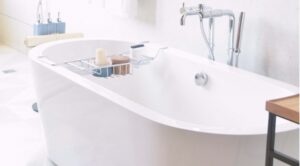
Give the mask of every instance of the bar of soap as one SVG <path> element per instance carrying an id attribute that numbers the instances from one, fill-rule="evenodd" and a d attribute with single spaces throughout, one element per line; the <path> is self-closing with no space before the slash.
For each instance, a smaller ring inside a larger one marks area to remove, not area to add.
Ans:
<path id="1" fill-rule="evenodd" d="M 107 56 L 106 58 L 106 53 L 104 49 L 103 48 L 99 48 L 96 50 L 96 54 L 95 63 L 98 67 L 99 66 L 109 65 L 109 62 Z"/>
<path id="2" fill-rule="evenodd" d="M 117 75 L 125 75 L 130 73 L 130 65 L 124 63 L 129 63 L 129 57 L 125 56 L 124 56 L 114 55 L 116 56 L 112 56 L 111 59 L 113 65 L 121 65 L 119 66 L 115 66 L 113 69 L 113 73 Z M 122 65 L 120 64 L 124 64 L 125 65 Z"/>

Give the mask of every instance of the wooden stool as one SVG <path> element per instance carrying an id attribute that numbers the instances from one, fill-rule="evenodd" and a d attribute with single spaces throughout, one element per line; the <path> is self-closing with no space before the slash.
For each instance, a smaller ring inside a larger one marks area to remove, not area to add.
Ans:
<path id="1" fill-rule="evenodd" d="M 299 166 L 299 161 L 286 155 L 279 152 L 274 149 L 275 140 L 276 118 L 278 116 L 293 122 L 299 124 L 299 95 L 300 94 L 288 97 L 274 100 L 267 101 L 266 105 L 266 109 L 269 113 L 268 130 L 267 140 L 266 157 L 266 161 L 265 165 L 268 166 L 273 166 L 273 159 L 275 158 L 290 165 L 295 166 Z"/>

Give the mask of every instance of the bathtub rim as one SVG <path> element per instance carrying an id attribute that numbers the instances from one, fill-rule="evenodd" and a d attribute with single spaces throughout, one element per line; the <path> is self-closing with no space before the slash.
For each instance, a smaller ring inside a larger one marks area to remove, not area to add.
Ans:
<path id="1" fill-rule="evenodd" d="M 29 56 L 32 61 L 52 71 L 85 88 L 96 94 L 109 100 L 114 103 L 119 105 L 132 112 L 147 119 L 163 125 L 179 129 L 210 134 L 225 135 L 243 136 L 252 135 L 265 135 L 267 132 L 266 127 L 265 129 L 260 126 L 249 129 L 241 128 L 215 127 L 177 120 L 175 120 L 135 102 L 124 97 L 104 87 L 65 68 L 61 66 L 52 66 L 41 61 L 39 57 L 42 56 L 45 50 L 57 45 L 67 43 L 73 42 L 96 41 L 112 41 L 132 43 L 131 41 L 126 41 L 111 39 L 84 38 L 86 39 L 71 39 L 67 40 L 59 41 L 43 44 L 34 48 L 29 52 Z M 247 73 L 247 75 L 258 77 L 264 81 L 270 82 L 274 85 L 280 88 L 294 92 L 298 91 L 298 87 L 289 84 L 264 76 L 241 69 L 232 67 L 218 62 L 211 61 L 202 57 L 198 56 L 173 48 L 169 48 L 168 50 L 191 55 L 183 57 L 198 63 L 208 63 L 218 68 L 220 67 L 224 68 L 228 72 Z M 298 129 L 299 126 L 292 125 L 288 123 L 277 124 L 277 132 L 286 132 L 292 130 Z"/>

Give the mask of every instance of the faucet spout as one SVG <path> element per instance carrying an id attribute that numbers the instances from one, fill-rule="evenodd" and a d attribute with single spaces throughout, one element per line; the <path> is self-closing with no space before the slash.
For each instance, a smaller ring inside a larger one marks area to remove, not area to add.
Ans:
<path id="1" fill-rule="evenodd" d="M 184 13 L 181 17 L 180 21 L 180 25 L 182 26 L 186 25 L 185 24 L 186 15 Z"/>

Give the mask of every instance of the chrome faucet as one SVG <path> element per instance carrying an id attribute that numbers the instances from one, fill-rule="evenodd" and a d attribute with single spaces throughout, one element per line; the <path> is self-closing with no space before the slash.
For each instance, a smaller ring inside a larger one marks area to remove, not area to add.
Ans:
<path id="1" fill-rule="evenodd" d="M 184 2 L 183 5 L 181 9 L 180 8 L 180 12 L 182 15 L 180 21 L 180 25 L 185 25 L 185 21 L 188 16 L 192 16 L 195 15 L 199 16 L 200 20 L 200 27 L 205 41 L 210 53 L 209 54 L 209 59 L 215 60 L 214 55 L 214 20 L 216 17 L 227 16 L 229 17 L 229 30 L 228 51 L 228 59 L 227 64 L 233 66 L 238 66 L 238 58 L 240 51 L 240 46 L 242 30 L 244 17 L 244 12 L 241 12 L 240 17 L 236 42 L 236 47 L 234 48 L 235 23 L 235 16 L 233 12 L 231 10 L 213 9 L 202 4 L 197 5 L 199 6 L 193 7 L 185 7 L 185 6 Z M 204 28 L 203 23 L 203 19 L 205 19 L 206 18 L 210 19 L 209 20 L 209 37 L 207 38 Z"/>

